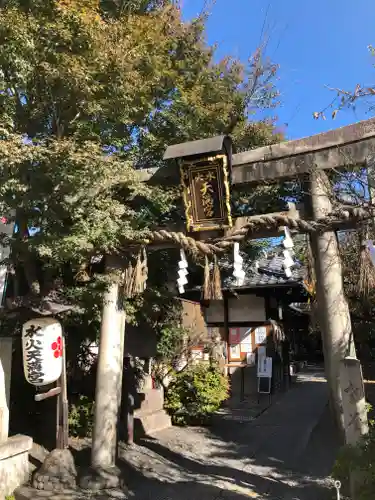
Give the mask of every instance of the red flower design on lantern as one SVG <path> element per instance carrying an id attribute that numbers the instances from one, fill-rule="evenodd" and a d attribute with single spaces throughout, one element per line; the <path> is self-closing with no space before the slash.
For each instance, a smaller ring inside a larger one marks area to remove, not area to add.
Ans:
<path id="1" fill-rule="evenodd" d="M 54 357 L 57 358 L 62 357 L 62 340 L 61 336 L 59 336 L 56 341 L 52 343 L 51 348 L 53 352 Z"/>

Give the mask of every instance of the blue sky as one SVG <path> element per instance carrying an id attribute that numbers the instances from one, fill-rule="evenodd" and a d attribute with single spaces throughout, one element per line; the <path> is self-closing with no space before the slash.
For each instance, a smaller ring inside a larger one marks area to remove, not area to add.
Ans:
<path id="1" fill-rule="evenodd" d="M 310 135 L 368 118 L 365 105 L 358 106 L 357 111 L 342 111 L 334 121 L 327 117 L 327 121 L 313 120 L 312 113 L 324 109 L 335 96 L 325 86 L 353 89 L 357 83 L 368 85 L 375 82 L 375 57 L 371 58 L 366 46 L 375 44 L 375 0 L 369 0 L 276 0 L 217 0 L 211 8 L 211 14 L 207 24 L 207 39 L 209 43 L 219 43 L 217 58 L 229 54 L 246 61 L 259 44 L 264 23 L 264 34 L 270 38 L 267 53 L 275 63 L 280 64 L 278 87 L 281 92 L 281 107 L 271 113 L 278 115 L 278 124 L 283 127 L 288 138 L 292 139 Z M 205 0 L 182 0 L 183 13 L 186 19 L 196 16 L 202 9 Z"/>

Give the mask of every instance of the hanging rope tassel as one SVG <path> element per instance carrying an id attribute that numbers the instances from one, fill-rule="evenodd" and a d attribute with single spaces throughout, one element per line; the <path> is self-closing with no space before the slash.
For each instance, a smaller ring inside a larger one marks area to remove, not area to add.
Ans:
<path id="1" fill-rule="evenodd" d="M 133 296 L 134 287 L 133 283 L 134 279 L 134 269 L 132 265 L 131 261 L 130 261 L 125 271 L 124 276 L 124 293 L 126 298 L 132 298 Z"/>
<path id="2" fill-rule="evenodd" d="M 142 287 L 142 266 L 141 251 L 139 251 L 137 257 L 135 266 L 134 271 L 133 288 L 132 292 L 132 296 L 141 293 Z"/>
<path id="3" fill-rule="evenodd" d="M 214 261 L 213 269 L 212 290 L 212 299 L 215 300 L 223 300 L 222 287 L 220 270 L 217 258 L 215 254 Z"/>
<path id="4" fill-rule="evenodd" d="M 205 256 L 204 274 L 203 287 L 203 300 L 207 301 L 211 300 L 211 292 L 210 279 L 210 275 L 209 262 L 207 256 Z"/>
<path id="5" fill-rule="evenodd" d="M 147 284 L 148 274 L 148 270 L 147 253 L 145 247 L 143 247 L 140 252 L 139 259 L 139 267 L 137 277 L 137 287 L 138 293 L 142 293 L 145 291 Z"/>
<path id="6" fill-rule="evenodd" d="M 360 276 L 358 286 L 358 292 L 363 298 L 368 298 L 370 293 L 375 287 L 375 268 L 370 254 L 370 250 L 368 246 L 368 242 L 361 239 L 360 244 Z"/>
<path id="7" fill-rule="evenodd" d="M 315 329 L 319 327 L 318 322 L 318 314 L 316 298 L 316 284 L 315 265 L 312 248 L 311 240 L 311 236 L 307 235 L 307 250 L 306 254 L 307 272 L 307 280 L 304 280 L 304 284 L 307 291 L 309 295 L 308 298 L 308 302 L 311 308 L 311 312 L 310 316 L 312 325 Z"/>
<path id="8" fill-rule="evenodd" d="M 131 259 L 125 272 L 124 283 L 124 287 L 127 298 L 132 298 L 137 295 L 144 292 L 146 285 L 148 276 L 147 255 L 145 248 L 143 247 L 138 253 L 134 265 Z"/>

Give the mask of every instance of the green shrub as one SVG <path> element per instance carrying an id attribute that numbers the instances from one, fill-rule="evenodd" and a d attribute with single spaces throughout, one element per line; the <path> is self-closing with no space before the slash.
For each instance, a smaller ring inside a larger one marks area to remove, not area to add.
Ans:
<path id="1" fill-rule="evenodd" d="M 165 397 L 165 408 L 171 416 L 174 424 L 179 425 L 185 425 L 204 424 L 208 422 L 212 414 L 219 409 L 220 405 L 228 396 L 229 386 L 227 378 L 222 375 L 216 366 L 211 366 L 201 363 L 192 366 L 181 372 L 176 375 L 174 380 L 167 389 Z"/>
<path id="2" fill-rule="evenodd" d="M 85 396 L 80 396 L 78 402 L 70 406 L 69 417 L 69 435 L 76 437 L 90 437 L 92 432 L 93 425 L 94 411 L 94 402 Z"/>
<path id="3" fill-rule="evenodd" d="M 369 434 L 356 446 L 344 446 L 340 451 L 336 460 L 332 475 L 336 479 L 340 480 L 345 488 L 348 489 L 349 485 L 350 474 L 354 472 L 358 477 L 357 495 L 356 500 L 373 500 L 375 489 L 375 428 L 371 420 Z M 367 404 L 367 410 L 371 411 L 371 406 Z"/>

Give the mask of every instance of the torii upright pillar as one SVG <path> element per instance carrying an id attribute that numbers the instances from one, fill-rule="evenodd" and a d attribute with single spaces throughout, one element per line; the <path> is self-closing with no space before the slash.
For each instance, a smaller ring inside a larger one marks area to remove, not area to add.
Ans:
<path id="1" fill-rule="evenodd" d="M 341 262 L 337 237 L 335 231 L 328 231 L 316 234 L 312 234 L 311 239 L 314 259 L 316 278 L 317 308 L 322 335 L 326 373 L 330 394 L 330 399 L 333 411 L 340 433 L 344 436 L 345 429 L 342 397 L 340 383 L 340 365 L 346 356 L 356 356 L 348 304 L 344 293 Z M 311 172 L 309 187 L 310 191 L 312 215 L 316 219 L 325 217 L 332 212 L 331 195 L 332 191 L 328 177 L 324 170 Z"/>
<path id="2" fill-rule="evenodd" d="M 125 314 L 121 300 L 121 288 L 118 280 L 115 276 L 103 296 L 103 302 L 96 383 L 94 424 L 92 440 L 91 469 L 89 473 L 81 478 L 81 486 L 85 488 L 105 489 L 118 486 L 120 482 L 119 471 L 115 465 L 117 456 L 118 421 L 120 409 L 122 389 L 123 359 L 125 324 Z M 106 271 L 107 275 L 121 273 L 121 266 L 116 256 L 106 256 Z"/>

